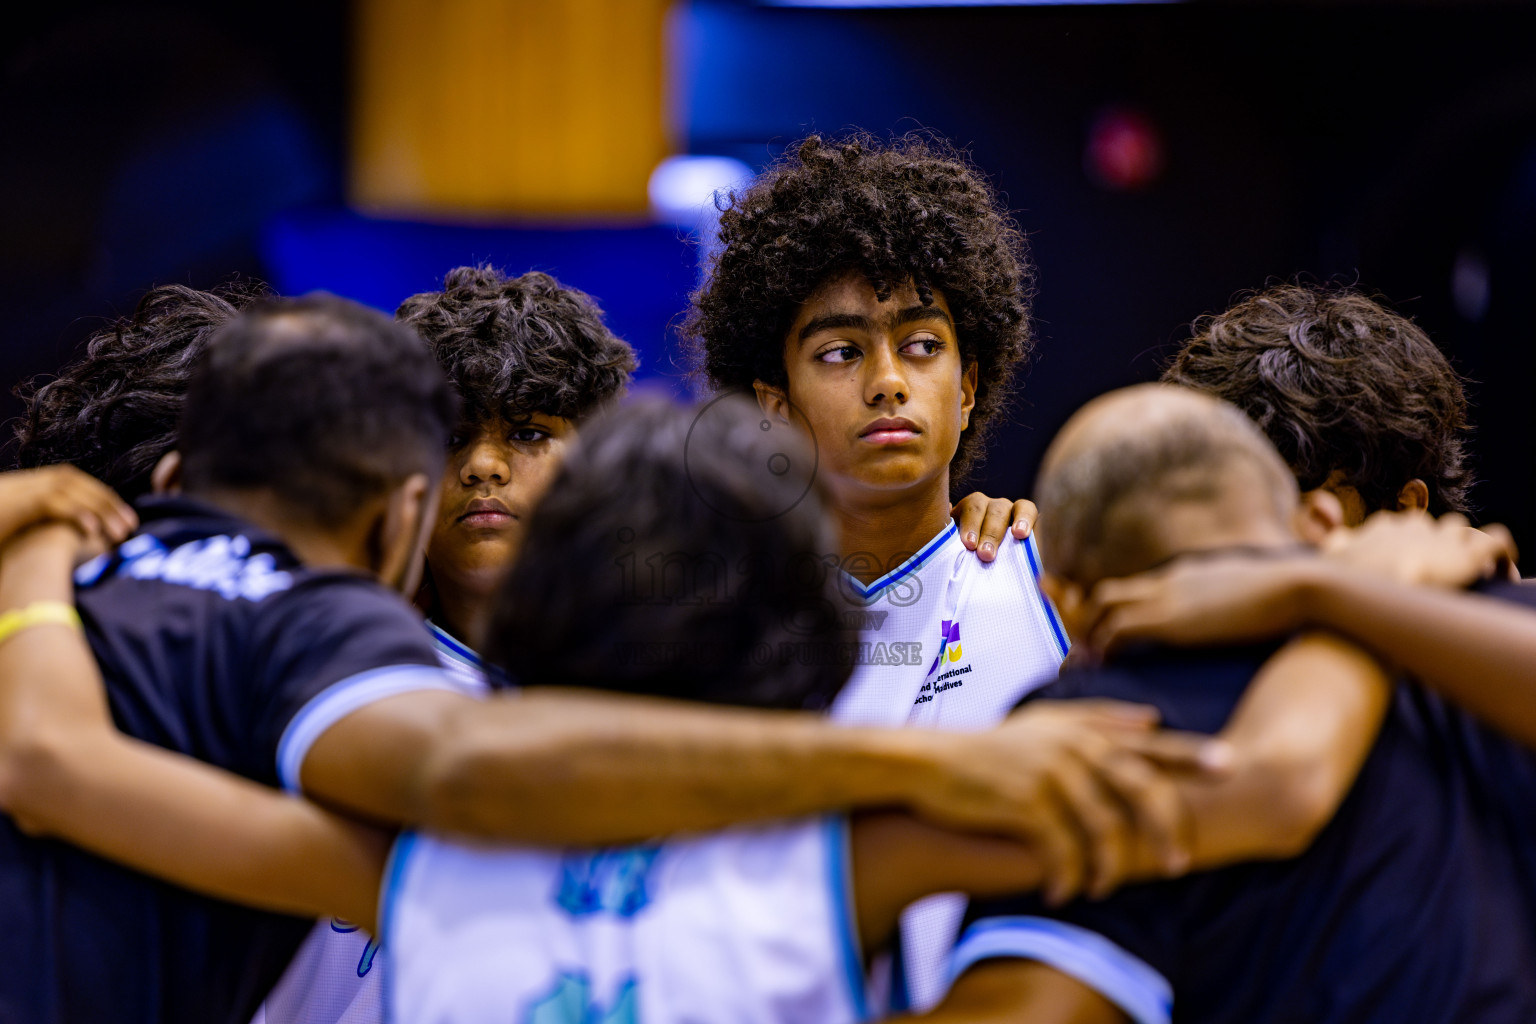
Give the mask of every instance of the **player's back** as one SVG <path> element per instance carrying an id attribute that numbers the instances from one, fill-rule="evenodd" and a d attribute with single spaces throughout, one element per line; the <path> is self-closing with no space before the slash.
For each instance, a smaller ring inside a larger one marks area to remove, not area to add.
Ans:
<path id="1" fill-rule="evenodd" d="M 304 722 L 320 722 L 326 698 L 432 666 L 431 646 L 405 603 L 362 574 L 307 571 L 279 541 L 207 505 L 179 499 L 144 506 L 145 531 L 77 573 L 77 601 L 91 646 L 102 668 L 112 713 L 122 731 L 274 786 L 283 781 L 279 753 L 296 765 L 304 752 Z M 0 1021 L 39 1024 L 96 1021 L 246 1023 L 314 922 L 250 910 L 187 893 L 58 842 L 27 837 L 0 814 L 0 897 L 5 926 L 0 932 Z"/>
<path id="2" fill-rule="evenodd" d="M 1086 982 L 1141 1023 L 1172 1020 L 1261 1024 L 1268 1022 L 1511 1022 L 1536 1020 L 1536 928 L 1522 900 L 1518 852 L 1506 841 L 1495 781 L 1481 774 L 1490 750 L 1519 757 L 1510 744 L 1411 683 L 1400 685 L 1378 739 L 1337 815 L 1305 853 L 1293 860 L 1244 864 L 1174 880 L 1130 886 L 1103 902 L 1080 901 L 1060 910 L 1047 910 L 1035 896 L 975 903 L 955 955 L 957 970 L 989 957 L 1012 956 L 1043 961 Z M 1194 652 L 1143 649 L 1106 668 L 1069 671 L 1040 697 L 1110 697 L 1157 705 L 1168 727 L 1215 733 L 1222 726 L 1271 648 Z"/>
<path id="3" fill-rule="evenodd" d="M 846 821 L 833 817 L 786 824 L 738 829 L 644 846 L 563 851 L 461 843 L 426 834 L 403 835 L 392 857 L 383 907 L 384 940 L 391 954 L 390 1003 L 395 1019 L 437 1024 L 565 1024 L 571 1022 L 674 1024 L 731 1021 L 743 1024 L 837 1024 L 862 1019 L 863 982 L 847 877 Z"/>

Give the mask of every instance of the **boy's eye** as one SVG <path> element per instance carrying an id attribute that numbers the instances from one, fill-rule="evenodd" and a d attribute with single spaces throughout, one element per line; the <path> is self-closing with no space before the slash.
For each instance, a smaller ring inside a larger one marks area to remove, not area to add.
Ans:
<path id="1" fill-rule="evenodd" d="M 531 443 L 543 440 L 550 436 L 547 432 L 537 427 L 525 426 L 513 430 L 509 435 L 508 440 L 516 442 Z"/>
<path id="2" fill-rule="evenodd" d="M 830 363 L 839 363 L 851 361 L 861 354 L 858 348 L 852 345 L 842 345 L 825 350 L 816 356 L 818 361 Z"/>
<path id="3" fill-rule="evenodd" d="M 941 339 L 931 336 L 922 336 L 910 340 L 903 345 L 901 351 L 906 354 L 928 356 L 934 355 L 944 347 L 944 343 Z"/>

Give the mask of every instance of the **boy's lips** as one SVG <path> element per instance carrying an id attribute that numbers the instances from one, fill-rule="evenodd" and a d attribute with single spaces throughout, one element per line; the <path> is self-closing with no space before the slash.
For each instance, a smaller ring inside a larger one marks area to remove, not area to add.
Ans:
<path id="1" fill-rule="evenodd" d="M 881 445 L 899 444 L 915 439 L 922 431 L 916 424 L 906 418 L 879 418 L 864 427 L 859 434 L 860 439 L 872 444 Z"/>
<path id="2" fill-rule="evenodd" d="M 458 519 L 459 523 L 474 527 L 494 527 L 506 525 L 516 518 L 506 504 L 495 498 L 483 498 L 471 501 Z"/>

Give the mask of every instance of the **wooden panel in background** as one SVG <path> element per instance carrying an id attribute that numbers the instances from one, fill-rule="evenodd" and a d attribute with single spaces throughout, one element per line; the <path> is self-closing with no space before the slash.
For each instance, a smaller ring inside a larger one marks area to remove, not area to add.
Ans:
<path id="1" fill-rule="evenodd" d="M 663 112 L 663 24 L 668 0 L 357 0 L 351 188 L 352 202 L 366 211 L 410 216 L 572 218 L 644 215 L 648 174 L 668 151 Z"/>

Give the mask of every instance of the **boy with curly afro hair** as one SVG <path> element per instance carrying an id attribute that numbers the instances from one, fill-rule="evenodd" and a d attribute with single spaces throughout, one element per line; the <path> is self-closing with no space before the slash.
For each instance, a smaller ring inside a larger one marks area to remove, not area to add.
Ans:
<path id="1" fill-rule="evenodd" d="M 961 480 L 980 458 L 986 434 L 1009 394 L 1015 371 L 1023 368 L 1033 345 L 1029 318 L 1034 272 L 1025 255 L 1024 237 L 991 188 L 963 156 L 938 139 L 913 134 L 885 146 L 866 134 L 833 141 L 811 135 L 756 179 L 748 190 L 732 195 L 720 215 L 719 248 L 704 286 L 696 293 L 683 330 L 702 351 L 704 372 L 717 388 L 749 390 L 759 381 L 783 389 L 789 387 L 784 340 L 802 304 L 832 280 L 851 271 L 863 276 L 882 303 L 909 286 L 921 307 L 945 309 L 962 341 L 960 354 L 974 392 L 969 421 L 950 469 L 953 480 Z"/>
<path id="2" fill-rule="evenodd" d="M 839 139 L 810 136 L 721 205 L 718 248 L 684 326 L 709 380 L 717 389 L 755 392 L 766 420 L 799 426 L 815 442 L 816 474 L 826 483 L 840 525 L 842 588 L 865 632 L 854 672 L 832 711 L 847 722 L 971 729 L 996 724 L 1030 688 L 1054 676 L 1066 649 L 1065 635 L 1037 584 L 1039 560 L 1033 541 L 1017 529 L 979 560 L 950 518 L 949 487 L 973 465 L 1032 343 L 1029 320 L 1032 275 L 1021 233 L 996 192 L 962 154 L 932 136 L 910 135 L 885 143 L 862 134 Z M 944 991 L 946 958 L 964 908 L 958 899 L 939 897 L 916 905 L 905 917 L 892 991 L 892 1007 L 929 1008 Z"/>
<path id="3" fill-rule="evenodd" d="M 1466 462 L 1467 402 L 1461 378 L 1420 326 L 1353 289 L 1286 282 L 1249 295 L 1224 312 L 1196 320 L 1192 338 L 1176 353 L 1162 380 L 1201 390 L 1237 405 L 1260 425 L 1290 466 L 1312 509 L 1319 490 L 1338 498 L 1346 525 L 1359 525 L 1372 511 L 1426 509 L 1435 515 L 1470 512 L 1467 495 L 1474 478 Z"/>

